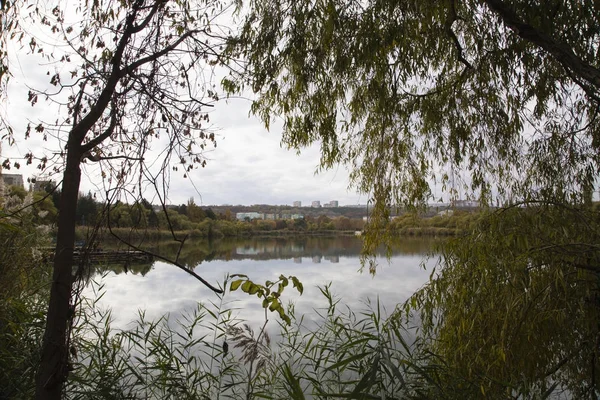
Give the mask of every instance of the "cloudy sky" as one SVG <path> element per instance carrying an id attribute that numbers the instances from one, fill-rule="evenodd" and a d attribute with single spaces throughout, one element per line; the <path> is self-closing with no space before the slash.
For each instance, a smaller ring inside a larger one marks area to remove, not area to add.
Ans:
<path id="1" fill-rule="evenodd" d="M 274 124 L 268 132 L 257 118 L 248 116 L 249 104 L 248 100 L 233 100 L 217 104 L 210 118 L 218 130 L 218 147 L 208 155 L 209 161 L 206 168 L 197 170 L 191 176 L 205 204 L 290 204 L 298 199 L 305 205 L 319 199 L 322 203 L 337 199 L 342 204 L 350 204 L 366 203 L 366 198 L 348 190 L 348 172 L 342 167 L 315 175 L 316 168 L 319 161 L 319 144 L 314 145 L 306 149 L 298 156 L 294 150 L 288 150 L 280 145 L 282 125 L 278 123 Z M 173 176 L 172 198 L 186 198 L 195 194 L 187 188 L 184 179 Z"/>
<path id="2" fill-rule="evenodd" d="M 316 175 L 315 171 L 319 161 L 319 145 L 315 144 L 298 155 L 280 146 L 282 125 L 274 123 L 268 132 L 257 118 L 248 116 L 250 100 L 235 99 L 217 102 L 209 117 L 217 133 L 217 148 L 206 154 L 208 161 L 207 167 L 191 171 L 189 179 L 184 179 L 181 174 L 172 173 L 168 203 L 181 204 L 193 197 L 197 204 L 209 205 L 232 204 L 291 204 L 295 201 L 301 201 L 305 206 L 315 199 L 323 203 L 338 199 L 340 205 L 365 204 L 367 199 L 348 189 L 348 172 L 342 167 Z M 25 128 L 29 120 L 34 126 L 41 121 L 52 122 L 56 119 L 56 109 L 41 99 L 34 108 L 27 101 L 29 87 L 40 89 L 51 88 L 46 70 L 51 69 L 45 61 L 27 54 L 29 48 L 15 44 L 10 48 L 12 77 L 9 85 L 8 98 L 0 104 L 1 110 L 15 130 L 16 143 L 13 147 L 2 141 L 2 155 L 17 160 L 30 150 L 39 155 L 42 148 L 46 154 L 54 152 L 59 146 L 57 141 L 42 142 L 40 137 L 34 133 L 28 141 L 24 139 Z M 89 174 L 83 177 L 81 188 L 83 192 L 99 190 L 98 178 Z M 41 172 L 28 166 L 21 160 L 22 168 L 18 171 L 13 169 L 4 173 L 22 173 L 26 179 Z M 60 182 L 60 176 L 55 175 L 54 179 Z"/>
<path id="3" fill-rule="evenodd" d="M 348 189 L 348 172 L 341 166 L 333 170 L 315 174 L 319 159 L 319 146 L 316 144 L 302 151 L 300 155 L 281 146 L 281 124 L 274 124 L 268 132 L 257 118 L 248 116 L 249 101 L 240 99 L 218 102 L 210 116 L 217 133 L 217 147 L 206 154 L 208 161 L 207 166 L 191 172 L 188 180 L 180 174 L 172 173 L 169 197 L 171 203 L 180 204 L 193 196 L 197 204 L 213 205 L 228 204 L 290 204 L 298 200 L 307 205 L 314 200 L 319 200 L 323 203 L 335 200 L 347 205 L 366 203 L 366 198 Z M 8 104 L 3 105 L 15 130 L 16 145 L 11 147 L 3 142 L 2 153 L 18 158 L 29 151 L 44 148 L 44 144 L 37 137 L 24 141 L 23 136 L 27 120 L 35 121 L 46 118 L 43 106 L 31 107 L 27 102 L 27 87 L 15 77 L 12 82 Z M 97 190 L 93 176 L 83 176 L 82 192 Z M 23 173 L 25 179 L 39 173 L 35 168 L 22 166 L 20 171 L 12 170 L 6 173 Z"/>

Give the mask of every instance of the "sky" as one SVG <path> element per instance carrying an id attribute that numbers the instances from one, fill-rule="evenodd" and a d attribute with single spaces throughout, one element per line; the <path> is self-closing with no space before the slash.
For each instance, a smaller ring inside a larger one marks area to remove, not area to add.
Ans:
<path id="1" fill-rule="evenodd" d="M 320 156 L 318 143 L 297 154 L 295 150 L 289 150 L 281 145 L 282 124 L 276 122 L 268 132 L 256 117 L 249 116 L 249 100 L 236 99 L 227 101 L 222 100 L 215 105 L 214 111 L 210 114 L 211 122 L 216 130 L 217 147 L 204 154 L 208 160 L 206 167 L 193 170 L 186 179 L 179 173 L 171 173 L 169 200 L 170 204 L 183 204 L 193 197 L 196 204 L 209 205 L 242 205 L 265 204 L 290 205 L 295 201 L 301 201 L 304 206 L 317 199 L 322 203 L 337 199 L 340 205 L 366 204 L 366 197 L 348 189 L 349 181 L 348 172 L 343 166 L 316 174 Z M 15 146 L 9 147 L 6 143 L 2 143 L 2 154 L 18 158 L 31 150 L 39 150 L 45 144 L 35 137 L 28 140 L 22 140 L 27 120 L 47 119 L 43 107 L 32 107 L 26 102 L 27 92 L 24 82 L 15 78 L 11 84 L 9 101 L 6 108 L 17 139 Z M 82 177 L 81 192 L 98 191 L 93 174 Z M 12 169 L 4 173 L 23 173 L 24 179 L 40 174 L 33 166 L 24 166 L 19 170 Z M 56 175 L 55 180 L 60 182 L 60 177 Z"/>
<path id="2" fill-rule="evenodd" d="M 217 103 L 211 117 L 211 122 L 218 128 L 217 147 L 213 152 L 207 154 L 209 161 L 204 169 L 195 170 L 191 175 L 205 204 L 291 204 L 295 201 L 302 201 L 302 205 L 309 205 L 314 200 L 319 200 L 323 203 L 338 199 L 340 204 L 351 205 L 366 202 L 366 198 L 348 190 L 349 179 L 347 170 L 342 166 L 323 173 L 315 174 L 320 156 L 319 143 L 303 150 L 299 156 L 295 150 L 289 150 L 281 145 L 282 123 L 274 123 L 268 132 L 256 117 L 248 117 L 249 100 L 234 99 L 227 102 Z M 196 194 L 190 191 L 181 178 L 173 176 L 172 197 L 184 199 Z"/>
<path id="3" fill-rule="evenodd" d="M 340 205 L 354 205 L 367 202 L 366 196 L 349 189 L 348 171 L 342 166 L 326 172 L 315 174 L 319 161 L 319 144 L 317 143 L 298 154 L 281 146 L 282 123 L 274 122 L 268 132 L 257 118 L 249 115 L 250 100 L 238 99 L 219 100 L 210 114 L 210 121 L 216 132 L 217 147 L 204 155 L 208 160 L 206 167 L 193 170 L 185 180 L 181 174 L 171 173 L 168 203 L 182 204 L 192 197 L 197 205 L 242 205 L 265 204 L 290 205 L 295 201 L 301 201 L 304 206 L 315 200 L 319 200 L 322 204 L 336 199 Z M 18 160 L 29 151 L 51 153 L 58 148 L 57 141 L 44 142 L 34 133 L 28 141 L 23 138 L 28 120 L 34 126 L 41 121 L 55 121 L 57 110 L 42 99 L 33 108 L 27 101 L 29 87 L 40 89 L 49 88 L 48 63 L 37 57 L 28 55 L 28 48 L 14 44 L 10 49 L 12 77 L 9 84 L 7 98 L 2 100 L 0 113 L 6 115 L 15 132 L 15 145 L 10 147 L 6 141 L 2 141 L 2 156 Z M 97 176 L 87 167 L 88 174 L 82 177 L 81 192 L 101 192 Z M 4 173 L 22 173 L 25 179 L 41 175 L 35 166 L 28 166 L 21 160 L 21 170 L 12 169 Z M 56 174 L 53 179 L 58 182 L 61 178 Z"/>

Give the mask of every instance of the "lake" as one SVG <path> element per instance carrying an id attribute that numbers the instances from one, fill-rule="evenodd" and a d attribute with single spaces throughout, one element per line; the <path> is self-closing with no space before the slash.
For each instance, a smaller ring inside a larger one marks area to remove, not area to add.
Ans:
<path id="1" fill-rule="evenodd" d="M 364 309 L 367 302 L 380 302 L 391 314 L 396 304 L 401 303 L 428 280 L 434 260 L 425 260 L 433 245 L 433 240 L 409 238 L 399 240 L 388 260 L 382 250 L 379 255 L 376 275 L 370 275 L 367 266 L 361 274 L 360 253 L 362 242 L 358 237 L 330 237 L 297 236 L 285 238 L 249 238 L 214 241 L 187 242 L 180 254 L 180 262 L 214 285 L 222 285 L 227 274 L 245 274 L 256 283 L 264 284 L 266 280 L 276 281 L 280 275 L 295 275 L 303 284 L 305 293 L 301 296 L 290 286 L 283 292 L 282 303 L 294 302 L 297 316 L 304 313 L 308 325 L 317 310 L 326 308 L 328 303 L 317 287 L 331 283 L 331 292 L 355 312 Z M 150 264 L 129 266 L 126 273 L 121 266 L 97 267 L 94 281 L 85 288 L 84 295 L 94 297 L 99 285 L 103 285 L 102 290 L 103 296 L 98 302 L 99 307 L 112 309 L 114 327 L 127 328 L 138 315 L 138 310 L 145 310 L 148 320 L 167 314 L 175 318 L 196 308 L 198 302 L 219 302 L 218 296 L 190 275 L 174 266 L 163 261 L 156 261 Z M 224 295 L 227 306 L 236 308 L 236 316 L 256 326 L 264 321 L 264 312 L 261 306 L 261 300 L 240 291 Z M 154 246 L 153 250 L 174 258 L 178 249 L 176 244 L 161 243 Z M 269 313 L 270 320 L 277 317 L 274 313 Z"/>

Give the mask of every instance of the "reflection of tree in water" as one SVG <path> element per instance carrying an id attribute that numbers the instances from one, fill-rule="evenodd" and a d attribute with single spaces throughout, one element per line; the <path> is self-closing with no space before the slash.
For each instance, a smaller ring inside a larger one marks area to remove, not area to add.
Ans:
<path id="1" fill-rule="evenodd" d="M 88 268 L 90 272 L 89 276 L 92 277 L 96 275 L 101 275 L 109 272 L 113 272 L 118 275 L 125 273 L 130 273 L 136 275 L 140 275 L 145 276 L 152 268 L 154 261 L 150 262 L 139 263 L 135 262 L 123 262 L 111 264 L 90 264 Z"/>
<path id="2" fill-rule="evenodd" d="M 362 249 L 362 239 L 351 236 L 304 236 L 300 237 L 268 237 L 228 238 L 213 241 L 203 240 L 186 242 L 179 255 L 179 262 L 189 268 L 193 268 L 205 261 L 218 260 L 259 260 L 288 259 L 301 260 L 302 258 L 323 259 L 333 263 L 338 262 L 340 257 L 358 257 Z M 427 239 L 403 238 L 398 240 L 393 249 L 392 255 L 423 255 L 432 249 L 433 241 Z M 168 242 L 162 242 L 154 245 L 154 249 L 158 249 L 159 253 L 174 259 L 180 246 L 176 243 Z M 378 250 L 378 256 L 384 257 L 386 253 L 384 247 Z"/>
<path id="3" fill-rule="evenodd" d="M 218 240 L 203 240 L 187 241 L 179 253 L 179 262 L 188 268 L 193 268 L 204 262 L 215 260 L 257 260 L 292 259 L 297 263 L 301 263 L 303 258 L 334 263 L 339 262 L 340 257 L 359 257 L 362 249 L 362 239 L 351 236 L 296 236 L 292 237 L 266 237 L 226 238 Z M 399 238 L 393 247 L 391 255 L 422 255 L 428 253 L 436 242 L 432 239 L 420 238 Z M 90 265 L 89 276 L 110 272 L 117 274 L 128 272 L 144 275 L 149 272 L 152 267 L 153 263 L 129 263 L 125 271 L 124 263 Z M 149 241 L 139 246 L 168 258 L 175 259 L 180 248 L 180 244 L 172 241 L 153 242 Z M 386 250 L 382 247 L 376 254 L 381 257 L 386 257 Z M 111 248 L 110 243 L 103 243 L 103 248 Z"/>

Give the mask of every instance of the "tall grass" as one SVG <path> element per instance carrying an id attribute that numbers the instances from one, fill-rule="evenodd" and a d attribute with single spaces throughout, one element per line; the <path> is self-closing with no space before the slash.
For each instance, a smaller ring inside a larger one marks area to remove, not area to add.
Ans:
<path id="1" fill-rule="evenodd" d="M 65 399 L 364 399 L 456 399 L 485 397 L 478 386 L 453 373 L 439 357 L 429 351 L 430 343 L 422 342 L 417 333 L 418 322 L 396 310 L 388 314 L 377 300 L 364 302 L 362 309 L 351 309 L 334 297 L 329 286 L 320 287 L 326 306 L 307 317 L 296 314 L 293 304 L 288 304 L 285 311 L 292 323 L 266 317 L 262 322 L 249 323 L 236 317 L 241 311 L 227 300 L 227 293 L 213 302 L 199 303 L 197 307 L 177 318 L 167 315 L 150 321 L 142 310 L 133 322 L 124 328 L 113 327 L 111 311 L 98 307 L 104 289 L 100 285 L 94 299 L 83 299 L 72 333 L 70 353 L 70 371 L 64 394 Z M 32 398 L 26 387 L 33 382 L 33 373 L 19 375 L 23 370 L 34 372 L 37 359 L 35 348 L 43 332 L 30 322 L 21 326 L 34 328 L 23 332 L 12 349 L 1 349 L 3 358 L 13 350 L 10 362 L 3 362 L 3 378 L 16 380 L 12 384 L 3 381 L 3 387 L 12 389 L 1 398 L 20 399 Z M 528 398 L 507 387 L 506 396 L 513 398 Z M 28 321 L 37 321 L 35 314 Z"/>
<path id="2" fill-rule="evenodd" d="M 222 297 L 216 302 L 201 304 L 178 319 L 166 315 L 151 322 L 141 310 L 137 319 L 128 329 L 118 329 L 111 327 L 111 311 L 100 309 L 95 301 L 87 300 L 80 312 L 78 326 L 74 333 L 72 355 L 73 369 L 66 388 L 66 398 L 77 399 L 328 399 L 336 398 L 381 399 L 434 397 L 435 377 L 429 377 L 427 369 L 431 359 L 418 361 L 413 352 L 418 346 L 398 315 L 387 317 L 379 302 L 366 302 L 362 311 L 354 311 L 340 303 L 332 294 L 328 285 L 320 289 L 328 307 L 316 311 L 316 317 L 308 321 L 302 316 L 296 316 L 293 304 L 288 305 L 286 312 L 291 318 L 290 326 L 282 321 L 265 319 L 256 329 L 234 316 L 238 311 Z"/>

